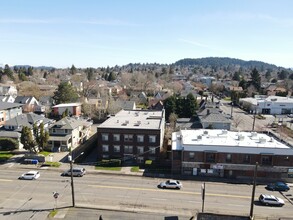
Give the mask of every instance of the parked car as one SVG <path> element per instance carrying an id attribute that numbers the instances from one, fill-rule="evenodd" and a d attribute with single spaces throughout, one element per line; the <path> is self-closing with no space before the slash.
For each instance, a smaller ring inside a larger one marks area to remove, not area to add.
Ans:
<path id="1" fill-rule="evenodd" d="M 261 203 L 265 205 L 279 206 L 283 206 L 285 204 L 283 199 L 273 196 L 274 195 L 261 194 L 259 197 L 260 204 Z"/>
<path id="2" fill-rule="evenodd" d="M 282 182 L 274 182 L 276 183 L 271 183 L 266 186 L 266 189 L 274 191 L 286 191 L 290 190 L 290 188 L 286 183 Z"/>
<path id="3" fill-rule="evenodd" d="M 40 177 L 40 173 L 37 171 L 29 171 L 27 172 L 22 174 L 19 178 L 19 179 L 28 180 L 35 180 L 39 178 Z"/>
<path id="4" fill-rule="evenodd" d="M 85 168 L 79 167 L 74 168 L 72 170 L 73 176 L 77 177 L 81 177 L 86 174 L 86 172 Z M 64 176 L 71 176 L 71 171 L 70 169 L 66 171 L 65 171 L 60 175 Z"/>
<path id="5" fill-rule="evenodd" d="M 164 182 L 162 182 L 157 186 L 160 188 L 167 189 L 165 188 L 174 189 L 180 189 L 182 188 L 182 184 L 179 181 L 175 180 L 168 180 Z"/>
<path id="6" fill-rule="evenodd" d="M 288 114 L 287 117 L 292 118 L 293 118 L 293 114 Z"/>

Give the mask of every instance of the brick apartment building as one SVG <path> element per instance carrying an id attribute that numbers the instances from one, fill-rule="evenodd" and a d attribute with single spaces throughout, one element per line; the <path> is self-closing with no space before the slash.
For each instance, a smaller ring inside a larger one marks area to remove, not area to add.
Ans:
<path id="1" fill-rule="evenodd" d="M 201 129 L 197 130 L 181 130 L 172 134 L 172 169 L 174 173 L 186 175 L 219 177 L 234 178 L 247 178 L 253 176 L 256 161 L 259 165 L 257 174 L 258 178 L 273 179 L 281 179 L 293 182 L 293 149 L 286 145 L 263 133 L 249 132 L 233 132 L 225 130 L 212 130 Z"/>
<path id="2" fill-rule="evenodd" d="M 158 160 L 163 143 L 165 124 L 165 115 L 164 110 L 160 111 L 140 110 L 122 110 L 115 115 L 109 118 L 105 122 L 98 126 L 97 131 L 98 145 L 97 143 L 98 151 L 98 160 L 107 159 L 114 159 L 114 158 L 132 162 L 142 163 L 146 160 L 151 160 L 155 161 Z"/>

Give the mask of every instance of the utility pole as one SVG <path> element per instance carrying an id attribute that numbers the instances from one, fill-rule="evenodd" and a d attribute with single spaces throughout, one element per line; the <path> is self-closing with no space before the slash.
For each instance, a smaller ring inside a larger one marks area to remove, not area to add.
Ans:
<path id="1" fill-rule="evenodd" d="M 256 162 L 254 172 L 253 184 L 252 195 L 251 200 L 250 215 L 250 219 L 253 219 L 253 214 L 254 202 L 255 192 L 256 182 L 257 172 L 258 162 Z"/>
<path id="2" fill-rule="evenodd" d="M 70 155 L 68 157 L 69 163 L 70 161 L 70 167 L 71 179 L 71 183 L 72 199 L 72 206 L 75 207 L 75 198 L 74 189 L 73 174 L 73 162 L 72 151 L 70 148 Z"/>
<path id="3" fill-rule="evenodd" d="M 256 109 L 254 112 L 253 120 L 252 131 L 254 131 L 255 124 L 256 114 Z"/>

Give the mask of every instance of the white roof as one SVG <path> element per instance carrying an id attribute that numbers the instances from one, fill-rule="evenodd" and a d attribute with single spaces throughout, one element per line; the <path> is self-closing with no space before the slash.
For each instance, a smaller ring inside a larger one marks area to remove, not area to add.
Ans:
<path id="1" fill-rule="evenodd" d="M 81 103 L 66 103 L 62 104 L 59 104 L 52 107 L 60 107 L 58 108 L 63 107 L 77 106 L 81 106 Z"/>
<path id="2" fill-rule="evenodd" d="M 129 129 L 160 129 L 162 121 L 162 120 L 164 116 L 162 111 L 152 111 L 126 110 L 122 110 L 119 112 L 105 121 L 105 122 L 98 126 L 98 128 L 110 128 Z"/>
<path id="3" fill-rule="evenodd" d="M 234 132 L 225 130 L 207 129 L 201 129 L 197 130 L 182 130 L 178 132 L 173 132 L 172 137 L 172 150 L 198 151 L 210 151 L 230 153 L 262 154 L 293 155 L 293 149 L 286 145 L 265 134 L 253 132 Z"/>

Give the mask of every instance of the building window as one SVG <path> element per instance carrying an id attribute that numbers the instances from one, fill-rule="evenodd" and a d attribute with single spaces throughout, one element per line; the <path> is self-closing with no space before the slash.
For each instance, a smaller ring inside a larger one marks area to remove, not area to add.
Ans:
<path id="1" fill-rule="evenodd" d="M 55 133 L 56 131 L 54 128 L 52 132 Z"/>
<path id="2" fill-rule="evenodd" d="M 108 141 L 108 134 L 102 134 L 102 141 Z"/>
<path id="3" fill-rule="evenodd" d="M 114 141 L 120 141 L 120 134 L 114 134 L 113 137 Z"/>
<path id="4" fill-rule="evenodd" d="M 104 152 L 108 152 L 109 150 L 109 146 L 107 145 L 102 145 L 102 151 Z"/>
<path id="5" fill-rule="evenodd" d="M 124 137 L 124 141 L 129 142 L 133 141 L 133 135 L 125 134 Z"/>
<path id="6" fill-rule="evenodd" d="M 262 155 L 261 158 L 262 165 L 272 165 L 272 156 L 270 155 Z"/>
<path id="7" fill-rule="evenodd" d="M 140 155 L 144 153 L 144 147 L 143 146 L 139 146 L 138 148 L 137 146 L 137 154 L 139 154 Z"/>
<path id="8" fill-rule="evenodd" d="M 195 157 L 195 153 L 193 152 L 189 152 L 189 159 L 194 159 Z"/>
<path id="9" fill-rule="evenodd" d="M 128 154 L 126 153 L 130 154 L 128 153 L 133 153 L 133 146 L 124 146 L 124 153 Z"/>
<path id="10" fill-rule="evenodd" d="M 206 161 L 207 162 L 215 162 L 216 160 L 216 154 L 214 153 L 206 153 L 206 159 L 205 157 Z"/>
<path id="11" fill-rule="evenodd" d="M 144 142 L 144 135 L 137 135 L 137 142 L 141 143 Z"/>
<path id="12" fill-rule="evenodd" d="M 149 154 L 155 154 L 156 152 L 156 147 L 149 147 Z"/>
<path id="13" fill-rule="evenodd" d="M 155 143 L 156 141 L 156 136 L 154 135 L 149 135 L 149 143 Z"/>
<path id="14" fill-rule="evenodd" d="M 68 132 L 67 128 L 66 130 L 65 128 L 64 133 L 67 134 Z"/>
<path id="15" fill-rule="evenodd" d="M 249 164 L 251 159 L 250 155 L 244 155 L 243 159 L 243 163 Z"/>
<path id="16" fill-rule="evenodd" d="M 230 154 L 226 154 L 226 162 L 228 163 L 232 162 L 232 155 Z"/>
<path id="17" fill-rule="evenodd" d="M 120 152 L 120 146 L 118 145 L 114 145 L 114 153 L 116 153 Z"/>
<path id="18" fill-rule="evenodd" d="M 144 163 L 144 157 L 138 157 L 137 159 L 137 163 L 141 163 L 140 164 Z"/>

